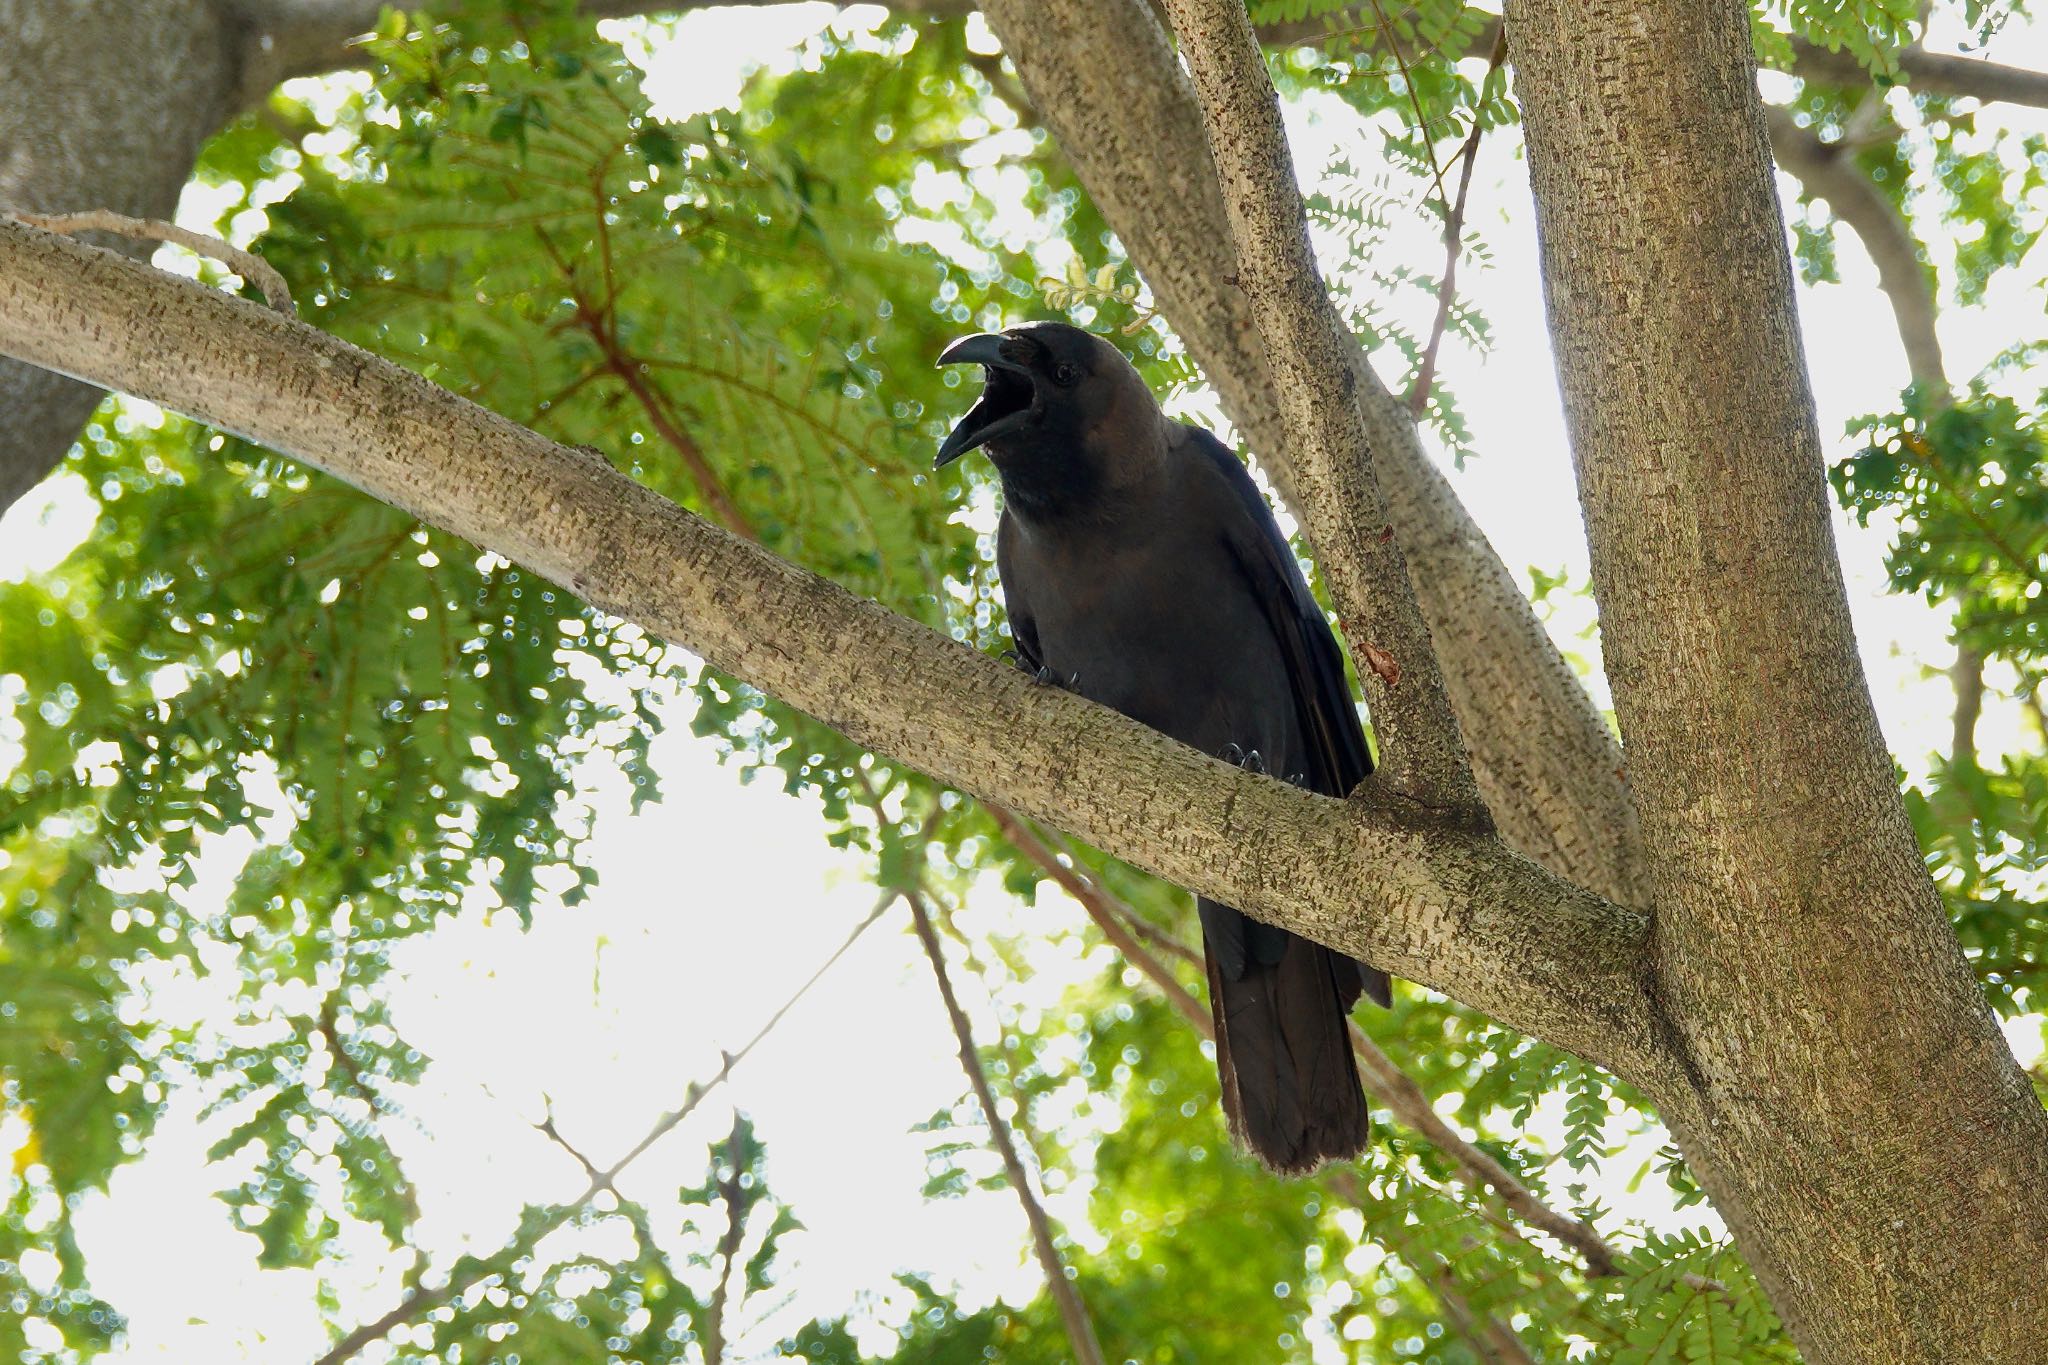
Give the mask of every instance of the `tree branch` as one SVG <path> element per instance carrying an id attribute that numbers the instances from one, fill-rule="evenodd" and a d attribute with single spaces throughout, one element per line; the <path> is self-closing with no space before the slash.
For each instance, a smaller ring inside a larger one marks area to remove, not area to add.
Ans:
<path id="1" fill-rule="evenodd" d="M 1609 731 L 1510 574 L 1427 454 L 1403 399 L 1387 391 L 1357 354 L 1357 396 L 1420 598 L 1471 753 L 1481 792 L 1508 842 L 1549 868 L 1621 904 L 1648 904 L 1638 822 L 1622 778 L 1621 754 Z M 1230 228 L 1194 93 L 1164 32 L 1143 0 L 1100 0 L 1085 6 L 1042 5 L 1033 0 L 985 0 L 984 11 L 1039 111 L 1224 405 L 1225 412 L 1289 506 L 1298 506 L 1292 453 L 1278 412 L 1277 391 L 1244 294 L 1235 287 Z"/>
<path id="2" fill-rule="evenodd" d="M 970 1023 L 955 996 L 922 888 L 906 893 L 916 933 L 930 964 L 956 1040 L 960 1060 L 990 1131 L 991 1141 L 1002 1160 L 1006 1176 L 1025 1212 L 1036 1256 L 1078 1361 L 1085 1365 L 1103 1365 L 1103 1357 L 1085 1304 L 1069 1277 L 1057 1247 L 1051 1222 L 1034 1190 L 980 1061 Z"/>
<path id="3" fill-rule="evenodd" d="M 1441 823 L 1405 804 L 1332 800 L 1234 768 L 1067 692 L 1034 686 L 1018 672 L 793 566 L 678 508 L 589 452 L 563 448 L 367 353 L 250 303 L 50 234 L 0 223 L 0 352 L 134 393 L 314 464 L 445 529 L 493 549 L 806 711 L 865 745 L 1029 816 L 1061 823 L 1094 845 L 1176 882 L 1460 998 L 1475 1008 L 1616 1068 L 1647 1088 L 1656 1065 L 1641 993 L 1644 920 L 1531 865 L 1488 835 Z"/>
<path id="4" fill-rule="evenodd" d="M 1319 276 L 1273 88 L 1246 9 L 1232 0 L 1166 0 L 1200 99 L 1236 247 L 1239 277 L 1281 392 L 1281 418 L 1295 455 L 1298 504 L 1361 667 L 1388 786 L 1433 807 L 1485 820 L 1460 731 L 1410 581 L 1404 555 L 1375 474 L 1369 435 L 1353 401 L 1355 347 Z"/>
<path id="5" fill-rule="evenodd" d="M 261 257 L 216 238 L 158 219 L 140 219 L 101 208 L 61 214 L 37 214 L 0 208 L 0 212 L 28 225 L 48 231 L 69 234 L 99 231 L 141 241 L 173 243 L 223 264 L 259 289 L 272 308 L 288 313 L 296 311 L 284 278 Z"/>
<path id="6" fill-rule="evenodd" d="M 1801 182 L 1808 193 L 1826 204 L 1833 214 L 1855 231 L 1878 270 L 1880 285 L 1892 307 L 1913 382 L 1946 391 L 1948 385 L 1938 334 L 1933 286 L 1912 231 L 1896 208 L 1855 164 L 1844 146 L 1826 142 L 1809 129 L 1799 126 L 1790 110 L 1779 106 L 1765 106 L 1771 148 L 1778 165 Z"/>
<path id="7" fill-rule="evenodd" d="M 2048 109 L 2048 73 L 1952 54 L 1931 53 L 1913 46 L 1898 53 L 1899 81 L 1917 93 L 1972 97 L 1989 102 L 2003 102 Z M 1830 50 L 1802 39 L 1794 39 L 1792 74 L 1833 85 L 1860 87 L 1872 85 L 1873 77 L 1852 52 Z"/>
<path id="8" fill-rule="evenodd" d="M 1981 716 L 1985 692 L 1983 672 L 1986 660 L 1982 650 L 1970 644 L 1959 644 L 1956 658 L 1949 673 L 1956 700 L 1953 718 L 1950 762 L 1957 767 L 1975 767 L 1978 762 L 1976 731 Z"/>

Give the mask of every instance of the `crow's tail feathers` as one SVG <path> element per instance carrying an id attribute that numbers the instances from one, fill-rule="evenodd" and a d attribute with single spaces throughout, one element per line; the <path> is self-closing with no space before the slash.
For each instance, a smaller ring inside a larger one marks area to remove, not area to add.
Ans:
<path id="1" fill-rule="evenodd" d="M 1385 993 L 1384 976 L 1339 953 L 1290 934 L 1279 952 L 1235 954 L 1204 943 L 1223 1107 L 1231 1133 L 1270 1169 L 1285 1175 L 1307 1174 L 1326 1161 L 1349 1159 L 1362 1153 L 1369 1139 L 1369 1118 L 1350 1043 L 1347 1015 L 1364 987 L 1378 1000 Z M 1224 907 L 1204 905 L 1206 922 L 1216 915 Z"/>

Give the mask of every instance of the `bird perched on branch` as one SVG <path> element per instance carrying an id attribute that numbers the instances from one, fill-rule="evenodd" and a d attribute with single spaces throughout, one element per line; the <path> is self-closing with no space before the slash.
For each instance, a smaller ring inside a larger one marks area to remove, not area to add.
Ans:
<path id="1" fill-rule="evenodd" d="M 988 452 L 1005 492 L 996 553 L 1018 663 L 1043 681 L 1060 684 L 1202 750 L 1333 796 L 1347 795 L 1371 770 L 1371 760 L 1334 637 L 1266 503 L 1244 467 L 1213 434 L 1168 419 L 1134 367 L 1108 342 L 1064 323 L 1036 323 L 953 342 L 938 363 L 983 365 L 985 391 L 939 449 L 939 467 L 978 447 Z M 1223 1105 L 1232 1133 L 1273 1170 L 1293 1174 L 1360 1153 L 1368 1139 L 1368 1114 L 1349 1045 L 1348 1013 L 1362 992 L 1385 1005 L 1389 980 L 1377 969 L 1208 899 L 1199 900 Z"/>

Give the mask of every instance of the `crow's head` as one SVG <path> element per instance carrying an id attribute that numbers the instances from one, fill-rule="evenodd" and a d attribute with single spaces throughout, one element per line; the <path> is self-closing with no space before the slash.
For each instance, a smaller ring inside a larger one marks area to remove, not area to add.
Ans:
<path id="1" fill-rule="evenodd" d="M 985 447 L 1005 474 L 1030 466 L 1048 472 L 1077 461 L 1118 461 L 1149 457 L 1162 420 L 1155 400 L 1132 364 L 1108 341 L 1063 323 L 1035 322 L 994 334 L 973 335 L 954 342 L 939 356 L 939 365 L 978 363 L 986 369 L 983 396 L 955 427 L 939 450 L 936 463 L 940 468 L 973 449 Z"/>

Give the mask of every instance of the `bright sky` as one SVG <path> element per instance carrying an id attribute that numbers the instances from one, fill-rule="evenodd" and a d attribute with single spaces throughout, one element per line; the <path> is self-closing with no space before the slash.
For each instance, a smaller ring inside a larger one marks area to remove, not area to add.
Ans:
<path id="1" fill-rule="evenodd" d="M 533 1129 L 550 1105 L 561 1131 L 601 1165 L 626 1149 L 797 987 L 873 903 L 860 861 L 828 849 L 816 811 L 766 785 L 745 788 L 678 724 L 656 746 L 667 799 L 636 819 L 615 792 L 594 841 L 602 884 L 587 908 L 541 913 L 532 932 L 469 914 L 402 951 L 392 989 L 399 1029 L 436 1061 L 409 1104 L 419 1127 L 396 1140 L 423 1203 L 418 1237 L 437 1260 L 499 1246 L 524 1202 L 571 1198 L 583 1188 L 577 1166 Z M 725 1134 L 733 1103 L 752 1113 L 770 1152 L 772 1186 L 809 1228 L 795 1243 L 803 1312 L 841 1311 L 863 1292 L 885 1292 L 895 1269 L 943 1270 L 977 1297 L 1030 1298 L 1038 1278 L 1023 1256 L 1023 1220 L 1007 1192 L 923 1204 L 923 1140 L 908 1131 L 965 1089 L 926 965 L 896 913 L 868 933 L 712 1100 L 633 1169 L 624 1186 L 658 1198 L 700 1175 L 706 1143 Z M 175 1103 L 148 1152 L 80 1211 L 81 1235 L 97 1290 L 131 1316 L 126 1360 L 312 1359 L 327 1341 L 307 1274 L 258 1270 L 254 1242 L 209 1195 L 241 1174 L 204 1163 L 222 1127 Z M 1505 137 L 1485 145 L 1472 216 L 1495 253 L 1492 270 L 1471 281 L 1496 333 L 1489 359 L 1447 347 L 1444 374 L 1468 412 L 1479 457 L 1453 480 L 1509 565 L 1586 575 L 1586 559 L 1539 291 L 1526 175 Z M 1891 747 L 1915 771 L 1949 734 L 1946 618 L 1883 589 L 1884 532 L 1838 528 L 1867 670 Z M 1847 419 L 1891 406 L 1906 374 L 1889 311 L 1855 239 L 1840 236 L 1842 284 L 1802 290 L 1800 302 L 1822 427 L 1837 454 Z M 778 60 L 833 18 L 831 5 L 695 13 L 656 51 L 650 80 L 670 115 L 729 102 L 749 65 Z M 2011 340 L 2040 333 L 2043 261 L 1981 309 L 1946 311 L 1941 328 L 1954 376 L 1964 379 Z M 76 483 L 59 477 L 0 521 L 0 576 L 55 563 L 82 534 L 89 507 Z M 1340 150 L 1369 162 L 1377 140 L 1331 100 L 1291 110 L 1298 159 L 1310 178 Z M 373 1318 L 398 1298 L 397 1272 L 379 1273 L 377 1238 L 359 1237 L 360 1258 L 341 1272 L 343 1318 Z M 1075 922 L 1079 910 L 1054 895 L 1027 912 L 995 894 L 976 898 L 965 923 L 981 927 Z M 219 977 L 152 980 L 164 1016 L 195 1019 L 219 1009 L 229 985 Z M 1048 946 L 1026 990 L 1043 1006 L 1085 968 Z M 245 836 L 212 852 L 197 896 L 218 896 L 249 847 Z M 1993 702 L 1981 730 L 1989 752 L 2019 741 L 2018 708 Z M 2048 36 L 2010 33 L 1998 55 L 2021 65 L 2048 66 Z M 1431 230 L 1418 222 L 1395 253 L 1435 253 Z M 1073 1228 L 1086 1226 L 1078 1188 L 1052 1201 Z M 1999 110 L 2001 121 L 2048 131 L 2042 111 Z M 2017 1043 L 2037 1050 L 2039 1029 L 2014 1030 Z M 986 1001 L 969 1000 L 991 1039 Z M 1635 1166 L 1623 1158 L 1609 1167 L 1623 1181 Z"/>

